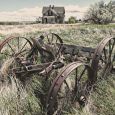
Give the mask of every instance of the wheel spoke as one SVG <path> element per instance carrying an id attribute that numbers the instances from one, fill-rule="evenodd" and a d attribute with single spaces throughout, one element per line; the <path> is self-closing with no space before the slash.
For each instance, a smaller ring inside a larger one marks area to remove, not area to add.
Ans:
<path id="1" fill-rule="evenodd" d="M 15 55 L 15 52 L 9 43 L 7 42 L 8 45 Z"/>
<path id="2" fill-rule="evenodd" d="M 28 53 L 26 49 L 24 49 L 24 50 L 18 53 L 17 54 L 17 55 L 21 55 L 22 57 L 26 56 L 24 55 Z M 24 53 L 25 52 L 27 53 Z"/>
<path id="3" fill-rule="evenodd" d="M 113 42 L 111 51 L 113 51 L 115 44 L 115 39 L 114 42 Z"/>
<path id="4" fill-rule="evenodd" d="M 107 60 L 107 56 L 105 46 L 103 50 L 104 51 L 105 63 Z"/>
<path id="5" fill-rule="evenodd" d="M 111 62 L 114 62 L 115 60 L 115 53 L 113 57 L 113 58 Z"/>
<path id="6" fill-rule="evenodd" d="M 106 61 L 110 62 L 111 55 L 112 51 L 111 46 L 111 39 L 109 42 L 109 47 L 108 56 L 108 60 Z"/>
<path id="7" fill-rule="evenodd" d="M 78 83 L 84 74 L 86 70 L 86 66 L 80 75 L 79 80 L 78 78 Z"/>
<path id="8" fill-rule="evenodd" d="M 114 41 L 111 48 L 111 54 L 112 54 L 115 44 L 115 39 Z M 111 58 L 111 55 L 110 56 Z"/>
<path id="9" fill-rule="evenodd" d="M 109 42 L 109 57 L 111 53 L 111 39 Z"/>
<path id="10" fill-rule="evenodd" d="M 22 54 L 24 55 L 28 54 L 28 51 L 26 50 L 23 50 L 23 52 L 26 52 Z"/>
<path id="11" fill-rule="evenodd" d="M 48 34 L 47 37 L 46 37 L 48 41 L 49 44 L 51 44 L 51 42 L 48 37 Z"/>
<path id="12" fill-rule="evenodd" d="M 26 42 L 23 46 L 20 51 L 21 52 L 27 44 L 28 42 L 27 40 Z"/>
<path id="13" fill-rule="evenodd" d="M 64 80 L 64 82 L 69 90 L 70 90 L 70 88 L 66 80 Z"/>
<path id="14" fill-rule="evenodd" d="M 78 84 L 78 69 L 76 67 L 75 74 L 75 89 L 73 90 L 77 91 L 77 90 L 78 86 L 77 88 Z"/>
<path id="15" fill-rule="evenodd" d="M 56 42 L 57 44 L 58 40 L 56 37 Z"/>
<path id="16" fill-rule="evenodd" d="M 50 44 L 54 44 L 53 43 L 54 38 L 52 37 L 54 37 L 52 33 L 51 40 L 52 43 Z"/>

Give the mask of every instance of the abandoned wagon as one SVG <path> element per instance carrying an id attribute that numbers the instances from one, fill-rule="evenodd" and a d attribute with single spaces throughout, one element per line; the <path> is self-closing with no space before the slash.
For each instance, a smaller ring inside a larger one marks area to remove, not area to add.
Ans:
<path id="1" fill-rule="evenodd" d="M 48 24 L 47 23 L 51 24 L 60 23 L 64 23 L 65 13 L 65 8 L 63 7 L 57 7 L 49 5 L 51 6 L 47 7 L 43 7 L 42 12 L 42 16 L 43 14 L 42 19 L 42 23 Z"/>

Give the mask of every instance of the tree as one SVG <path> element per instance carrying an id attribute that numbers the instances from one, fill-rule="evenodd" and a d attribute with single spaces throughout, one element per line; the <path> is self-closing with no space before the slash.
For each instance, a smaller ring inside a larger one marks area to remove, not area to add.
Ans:
<path id="1" fill-rule="evenodd" d="M 36 23 L 41 23 L 42 22 L 42 18 L 41 17 L 37 17 L 39 18 L 36 18 Z"/>
<path id="2" fill-rule="evenodd" d="M 69 24 L 76 23 L 76 18 L 72 16 L 68 19 L 68 22 Z"/>
<path id="3" fill-rule="evenodd" d="M 84 18 L 85 21 L 91 22 L 97 24 L 107 24 L 111 22 L 112 22 L 113 19 L 115 15 L 114 12 L 115 14 L 115 9 L 114 2 L 111 1 L 107 4 L 104 3 L 104 1 L 99 1 L 101 2 L 96 3 L 93 5 L 91 5 Z"/>
<path id="4" fill-rule="evenodd" d="M 112 16 L 112 21 L 115 17 L 115 1 L 110 1 L 107 6 L 108 11 L 111 12 Z"/>

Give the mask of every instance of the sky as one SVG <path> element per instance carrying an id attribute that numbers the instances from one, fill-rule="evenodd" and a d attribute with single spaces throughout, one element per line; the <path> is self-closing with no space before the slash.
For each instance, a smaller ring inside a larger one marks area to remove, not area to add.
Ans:
<path id="1" fill-rule="evenodd" d="M 42 7 L 45 6 L 53 5 L 56 6 L 64 6 L 66 11 L 65 17 L 67 20 L 70 16 L 74 16 L 78 19 L 84 18 L 83 17 L 85 12 L 86 12 L 90 5 L 96 3 L 94 2 L 102 1 L 100 0 L 0 0 L 0 21 L 32 21 L 37 20 L 35 19 L 41 16 L 42 16 Z M 111 0 L 104 0 L 105 2 L 109 2 Z"/>

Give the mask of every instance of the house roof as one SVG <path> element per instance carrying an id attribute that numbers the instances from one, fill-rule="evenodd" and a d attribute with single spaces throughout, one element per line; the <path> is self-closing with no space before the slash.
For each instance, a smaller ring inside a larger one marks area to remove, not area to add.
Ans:
<path id="1" fill-rule="evenodd" d="M 51 9 L 54 10 L 52 11 L 57 13 L 60 14 L 65 14 L 65 8 L 63 7 L 54 7 L 52 8 L 51 6 Z M 43 14 L 47 12 L 50 8 L 50 7 L 43 7 L 42 12 Z"/>

